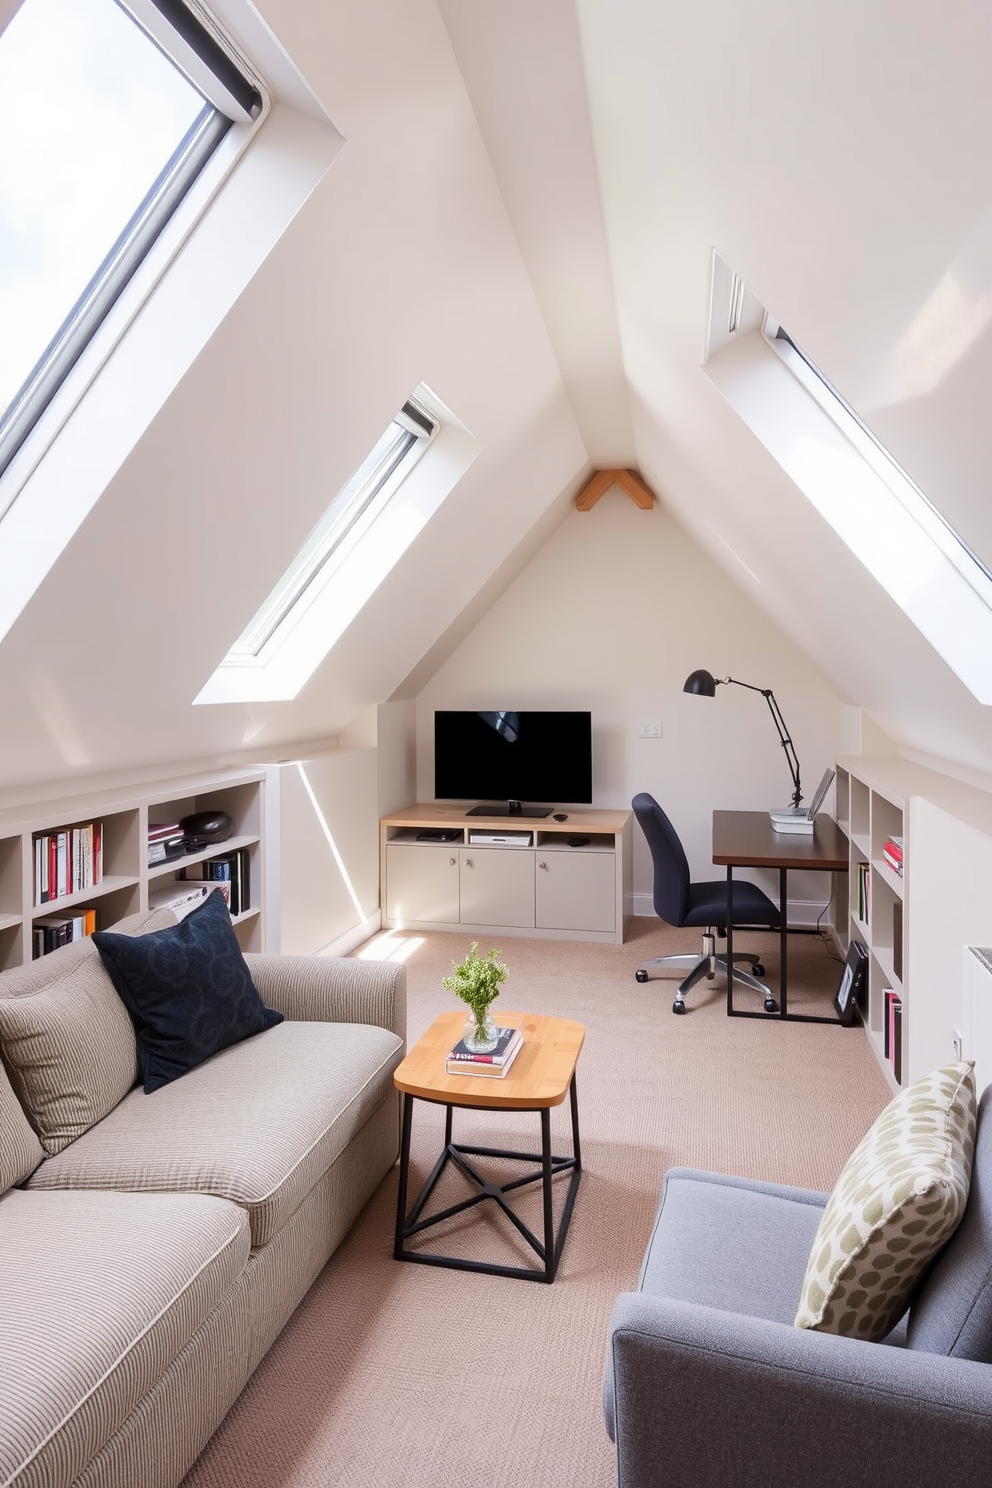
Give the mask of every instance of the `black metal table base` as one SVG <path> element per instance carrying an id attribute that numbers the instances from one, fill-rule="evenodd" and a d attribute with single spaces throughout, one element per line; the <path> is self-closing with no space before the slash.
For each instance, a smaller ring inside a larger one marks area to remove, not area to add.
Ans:
<path id="1" fill-rule="evenodd" d="M 402 1136 L 394 1250 L 394 1259 L 550 1283 L 554 1281 L 566 1236 L 581 1175 L 576 1088 L 574 1074 L 569 1088 L 573 1154 L 569 1158 L 551 1154 L 550 1108 L 533 1108 L 541 1117 L 541 1153 L 530 1153 L 455 1143 L 452 1139 L 453 1106 L 446 1104 L 445 1143 L 442 1151 L 410 1212 L 406 1213 L 413 1104 L 417 1098 L 404 1093 Z M 493 1201 L 539 1258 L 539 1267 L 512 1266 L 464 1259 L 408 1249 L 405 1242 L 436 1225 L 488 1200 Z M 476 1190 L 463 1200 L 425 1218 L 421 1218 L 426 1203 L 449 1163 L 453 1164 Z M 506 1194 L 541 1181 L 543 1205 L 543 1240 L 533 1233 L 509 1204 Z M 537 1170 L 500 1185 L 490 1181 L 468 1160 L 472 1157 L 489 1157 L 530 1164 Z M 556 1234 L 553 1210 L 553 1180 L 566 1171 L 571 1174 Z M 503 1106 L 475 1107 L 471 1110 L 508 1110 Z"/>
<path id="2" fill-rule="evenodd" d="M 788 1011 L 788 982 L 787 869 L 779 868 L 779 886 L 781 913 L 780 936 L 780 982 L 779 1005 L 774 1011 L 767 1008 L 762 1011 L 734 1007 L 733 980 L 733 909 L 733 865 L 727 866 L 728 895 L 727 954 L 728 965 L 727 990 L 727 1015 L 731 1017 L 754 1018 L 781 1021 L 794 1021 L 810 1023 L 827 1023 L 841 1026 L 838 1017 L 797 1013 Z"/>

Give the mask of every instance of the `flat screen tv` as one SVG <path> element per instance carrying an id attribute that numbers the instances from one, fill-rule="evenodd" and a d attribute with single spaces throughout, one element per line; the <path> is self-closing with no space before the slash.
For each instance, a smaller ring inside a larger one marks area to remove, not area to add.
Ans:
<path id="1" fill-rule="evenodd" d="M 436 711 L 434 716 L 435 799 L 483 801 L 467 814 L 547 816 L 555 804 L 592 804 L 591 712 L 585 711 Z"/>

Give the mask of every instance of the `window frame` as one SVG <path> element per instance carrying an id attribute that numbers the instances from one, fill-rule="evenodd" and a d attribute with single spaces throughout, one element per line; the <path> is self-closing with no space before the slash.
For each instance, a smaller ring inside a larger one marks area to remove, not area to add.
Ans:
<path id="1" fill-rule="evenodd" d="M 162 51 L 204 99 L 202 110 L 143 199 L 0 418 L 0 522 L 13 503 L 30 472 L 30 462 L 17 459 L 38 433 L 39 459 L 157 281 L 151 278 L 126 317 L 121 317 L 99 361 L 46 438 L 41 428 L 73 373 L 102 332 L 147 259 L 168 230 L 182 204 L 202 180 L 233 131 L 237 141 L 235 156 L 228 155 L 221 168 L 224 176 L 270 108 L 269 95 L 252 68 L 220 32 L 212 18 L 209 29 L 202 22 L 208 13 L 181 0 L 115 0 L 155 47 Z M 226 60 L 229 72 L 210 86 L 210 62 L 223 72 L 219 59 Z M 186 17 L 183 36 L 174 31 L 169 15 Z"/>
<path id="2" fill-rule="evenodd" d="M 778 357 L 837 426 L 884 484 L 992 612 L 992 573 L 951 524 L 902 468 L 877 437 L 778 321 L 766 311 L 761 334 Z"/>
<path id="3" fill-rule="evenodd" d="M 287 641 L 320 594 L 383 513 L 438 433 L 441 421 L 413 398 L 407 400 L 361 465 L 342 486 L 288 568 L 228 652 L 224 665 L 263 668 Z M 390 439 L 394 426 L 401 431 Z"/>

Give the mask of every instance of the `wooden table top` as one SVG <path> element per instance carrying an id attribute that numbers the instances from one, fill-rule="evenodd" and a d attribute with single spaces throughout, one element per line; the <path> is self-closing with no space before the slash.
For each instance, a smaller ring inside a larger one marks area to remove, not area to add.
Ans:
<path id="1" fill-rule="evenodd" d="M 397 1088 L 414 1097 L 452 1105 L 534 1110 L 561 1104 L 567 1094 L 585 1035 L 584 1025 L 564 1019 L 503 1011 L 493 1012 L 498 1026 L 523 1028 L 524 1044 L 504 1077 L 448 1075 L 444 1061 L 463 1033 L 468 1011 L 457 1009 L 440 1015 L 398 1066 L 393 1077 Z"/>
<path id="2" fill-rule="evenodd" d="M 844 871 L 848 869 L 848 840 L 834 820 L 824 813 L 815 818 L 813 835 L 774 832 L 767 811 L 713 811 L 713 862 L 723 865 Z"/>

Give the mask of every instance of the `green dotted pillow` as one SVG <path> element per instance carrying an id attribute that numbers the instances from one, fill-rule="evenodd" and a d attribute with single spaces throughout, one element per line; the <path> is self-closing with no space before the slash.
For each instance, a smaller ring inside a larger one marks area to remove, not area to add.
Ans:
<path id="1" fill-rule="evenodd" d="M 919 1279 L 958 1225 L 967 1202 L 976 1128 L 976 1099 L 972 1061 L 939 1068 L 902 1091 L 881 1114 L 845 1166 L 822 1217 L 807 1266 L 795 1326 L 876 1341 L 882 1339 L 905 1312 Z"/>

